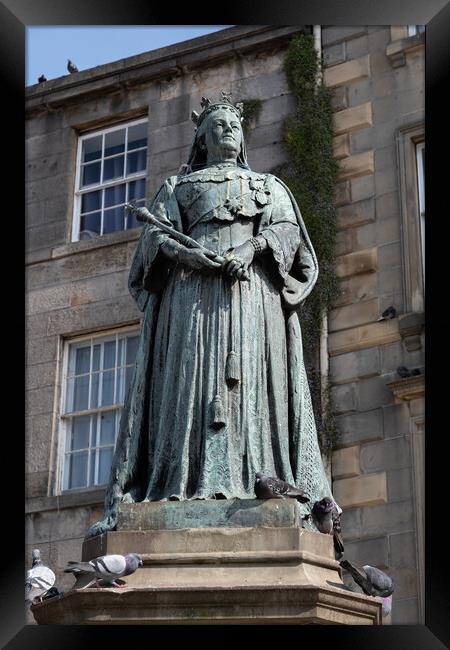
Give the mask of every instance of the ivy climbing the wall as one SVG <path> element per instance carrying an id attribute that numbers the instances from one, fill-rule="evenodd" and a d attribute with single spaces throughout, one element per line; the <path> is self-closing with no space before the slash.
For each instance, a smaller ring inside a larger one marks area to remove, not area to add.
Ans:
<path id="1" fill-rule="evenodd" d="M 330 308 L 338 293 L 338 286 L 335 270 L 336 216 L 334 202 L 334 192 L 338 169 L 338 164 L 333 155 L 333 125 L 331 101 L 331 91 L 318 80 L 321 62 L 315 49 L 313 36 L 301 34 L 291 40 L 284 62 L 284 68 L 290 90 L 296 101 L 295 113 L 287 119 L 284 126 L 284 143 L 289 162 L 276 172 L 294 193 L 318 259 L 319 277 L 314 289 L 306 300 L 300 311 L 303 339 L 320 444 L 323 453 L 330 455 L 337 442 L 338 434 L 333 418 L 329 386 L 325 392 L 321 390 L 319 367 L 320 338 L 323 316 Z"/>

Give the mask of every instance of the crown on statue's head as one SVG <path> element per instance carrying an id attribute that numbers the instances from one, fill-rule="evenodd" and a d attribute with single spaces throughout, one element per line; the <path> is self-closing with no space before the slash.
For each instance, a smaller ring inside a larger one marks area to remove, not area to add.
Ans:
<path id="1" fill-rule="evenodd" d="M 243 110 L 243 103 L 241 102 L 234 104 L 230 101 L 231 92 L 227 92 L 221 91 L 222 100 L 213 104 L 210 99 L 202 96 L 201 103 L 202 111 L 199 115 L 194 109 L 191 114 L 191 118 L 197 128 L 198 128 L 208 114 L 220 108 L 226 108 L 234 112 L 240 121 L 242 122 L 243 118 L 242 114 Z"/>

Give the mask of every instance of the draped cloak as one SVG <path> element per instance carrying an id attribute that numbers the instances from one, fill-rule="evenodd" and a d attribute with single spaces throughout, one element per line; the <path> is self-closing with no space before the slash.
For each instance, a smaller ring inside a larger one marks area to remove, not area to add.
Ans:
<path id="1" fill-rule="evenodd" d="M 311 502 L 300 506 L 304 514 L 309 513 L 314 502 L 331 494 L 320 453 L 307 378 L 304 365 L 300 324 L 297 309 L 314 286 L 318 273 L 317 261 L 298 207 L 289 189 L 277 177 L 223 164 L 167 179 L 148 209 L 160 220 L 219 254 L 242 243 L 251 236 L 262 235 L 268 243 L 266 252 L 255 257 L 249 268 L 249 281 L 233 280 L 219 270 L 193 270 L 181 264 L 172 264 L 159 249 L 169 236 L 151 224 L 143 228 L 130 271 L 129 288 L 143 315 L 135 369 L 125 402 L 105 503 L 105 518 L 96 532 L 113 527 L 117 503 L 148 500 L 226 498 L 253 498 L 256 471 L 285 480 L 304 490 Z M 218 395 L 226 414 L 221 428 L 211 426 L 210 405 Z M 238 381 L 226 381 L 226 363 L 231 350 L 237 357 Z"/>

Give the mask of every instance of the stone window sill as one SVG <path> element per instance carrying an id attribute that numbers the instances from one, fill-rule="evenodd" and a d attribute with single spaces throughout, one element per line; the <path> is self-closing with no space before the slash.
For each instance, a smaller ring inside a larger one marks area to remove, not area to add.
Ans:
<path id="1" fill-rule="evenodd" d="M 425 46 L 425 32 L 420 33 L 391 42 L 386 49 L 386 55 L 390 60 L 393 67 L 399 67 L 406 64 L 406 54 Z"/>
<path id="2" fill-rule="evenodd" d="M 52 259 L 63 257 L 74 254 L 114 245 L 121 243 L 135 240 L 139 238 L 142 229 L 140 226 L 132 229 L 123 231 L 113 232 L 91 240 L 83 240 L 69 243 L 65 245 L 59 246 L 52 249 Z"/>
<path id="3" fill-rule="evenodd" d="M 103 488 L 88 489 L 69 492 L 60 495 L 41 497 L 35 497 L 27 499 L 25 509 L 26 514 L 55 510 L 60 510 L 68 508 L 103 505 L 106 489 L 104 486 Z"/>

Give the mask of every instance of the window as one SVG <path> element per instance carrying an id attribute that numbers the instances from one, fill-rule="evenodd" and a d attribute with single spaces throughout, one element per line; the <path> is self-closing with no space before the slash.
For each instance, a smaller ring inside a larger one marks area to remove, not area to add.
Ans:
<path id="1" fill-rule="evenodd" d="M 145 202 L 145 189 L 147 158 L 147 119 L 142 119 L 92 133 L 82 135 L 79 140 L 77 159 L 76 188 L 74 206 L 73 233 L 73 241 L 95 238 L 110 232 L 130 229 L 142 225 L 130 214 L 124 211 L 124 204 L 130 200 L 142 206 Z"/>
<path id="2" fill-rule="evenodd" d="M 425 32 L 425 26 L 423 25 L 408 25 L 408 36 L 412 36 Z"/>
<path id="3" fill-rule="evenodd" d="M 423 123 L 414 125 L 403 128 L 398 131 L 398 143 L 401 209 L 402 213 L 402 237 L 405 295 L 405 312 L 423 312 L 424 306 L 425 218 L 425 140 Z"/>
<path id="4" fill-rule="evenodd" d="M 107 483 L 117 435 L 124 398 L 130 382 L 134 366 L 138 341 L 138 332 L 134 329 L 104 337 L 86 338 L 70 344 L 67 351 L 67 361 L 64 382 L 62 415 L 61 419 L 63 436 L 62 491 L 103 485 Z"/>
<path id="5" fill-rule="evenodd" d="M 424 279 L 425 277 L 425 142 L 416 143 L 416 159 L 417 181 L 418 202 L 420 219 L 420 230 L 421 250 L 422 268 Z"/>

